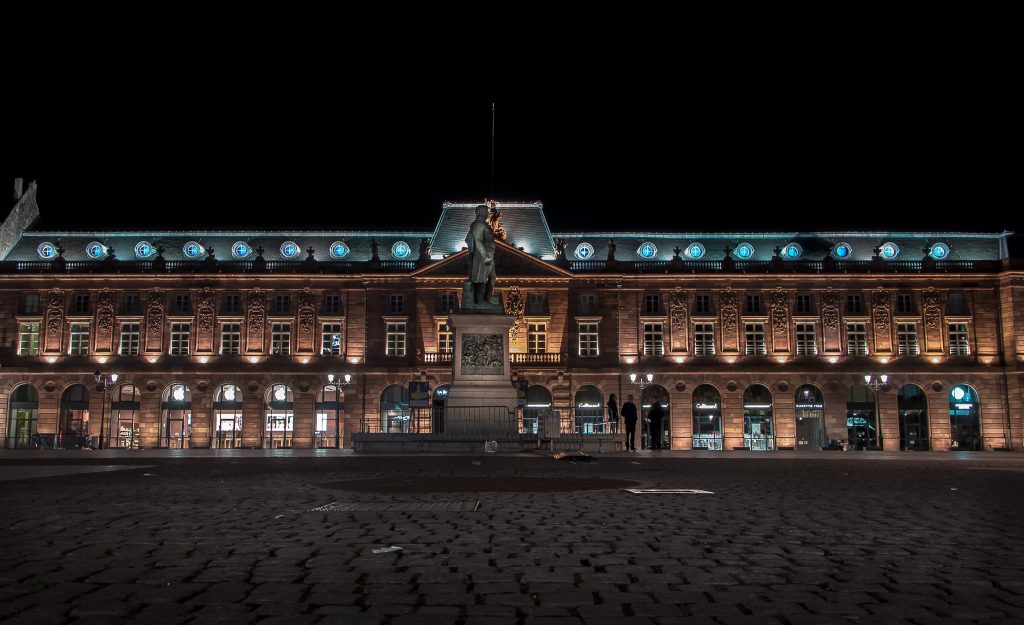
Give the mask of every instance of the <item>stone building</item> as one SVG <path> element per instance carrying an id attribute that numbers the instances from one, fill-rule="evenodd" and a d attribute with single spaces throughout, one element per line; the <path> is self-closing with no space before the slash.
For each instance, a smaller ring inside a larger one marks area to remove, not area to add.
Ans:
<path id="1" fill-rule="evenodd" d="M 634 395 L 645 410 L 656 399 L 667 409 L 663 437 L 673 449 L 817 450 L 846 444 L 857 449 L 912 450 L 1021 449 L 1024 345 L 1024 265 L 1007 257 L 1007 233 L 870 232 L 672 233 L 605 232 L 551 233 L 540 203 L 499 203 L 506 240 L 497 250 L 498 289 L 516 322 L 510 335 L 512 375 L 525 393 L 519 421 L 524 433 L 536 432 L 539 417 L 556 415 L 562 430 L 598 437 L 610 431 L 603 408 L 610 395 Z M 7 447 L 349 447 L 354 432 L 429 432 L 432 412 L 443 405 L 451 373 L 452 336 L 446 316 L 458 310 L 467 269 L 463 240 L 476 203 L 445 203 L 434 231 L 202 232 L 51 232 L 32 229 L 38 215 L 35 184 L 22 193 L 0 232 L 0 433 Z M 410 399 L 410 382 L 422 396 Z"/>

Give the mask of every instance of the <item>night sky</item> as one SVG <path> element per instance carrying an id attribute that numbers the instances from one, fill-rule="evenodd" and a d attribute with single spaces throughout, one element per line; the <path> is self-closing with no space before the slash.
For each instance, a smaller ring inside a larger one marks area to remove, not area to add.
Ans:
<path id="1" fill-rule="evenodd" d="M 4 186 L 16 176 L 39 180 L 43 229 L 265 229 L 434 228 L 443 200 L 478 201 L 489 194 L 491 100 L 497 103 L 495 198 L 509 200 L 541 200 L 553 230 L 879 230 L 1022 231 L 1019 196 L 1009 182 L 1018 175 L 1000 148 L 1011 113 L 1006 87 L 965 60 L 911 65 L 853 56 L 796 64 L 752 60 L 727 72 L 707 69 L 668 74 L 663 67 L 619 64 L 585 70 L 563 65 L 543 74 L 536 65 L 474 83 L 416 70 L 417 79 L 368 72 L 326 76 L 311 72 L 180 72 L 169 66 L 140 78 L 117 70 L 86 76 L 71 69 L 40 82 L 30 98 L 20 98 L 2 143 Z"/>

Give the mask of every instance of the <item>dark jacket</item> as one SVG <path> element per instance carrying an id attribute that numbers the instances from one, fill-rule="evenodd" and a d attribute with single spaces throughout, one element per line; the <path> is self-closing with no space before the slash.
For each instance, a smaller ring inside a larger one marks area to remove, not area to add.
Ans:
<path id="1" fill-rule="evenodd" d="M 627 425 L 631 426 L 635 426 L 637 419 L 637 412 L 635 404 L 627 400 L 621 407 L 621 413 Z"/>
<path id="2" fill-rule="evenodd" d="M 654 422 L 660 423 L 664 415 L 664 411 L 658 402 L 655 402 L 651 407 L 648 413 L 648 416 L 651 421 Z"/>
<path id="3" fill-rule="evenodd" d="M 607 408 L 609 421 L 617 421 L 619 417 L 617 401 L 613 400 L 609 400 L 607 403 Z"/>

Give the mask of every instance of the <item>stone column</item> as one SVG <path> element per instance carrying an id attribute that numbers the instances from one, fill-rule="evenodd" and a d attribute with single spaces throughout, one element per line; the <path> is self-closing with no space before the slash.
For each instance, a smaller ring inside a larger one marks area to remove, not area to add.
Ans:
<path id="1" fill-rule="evenodd" d="M 877 419 L 879 431 L 882 441 L 882 447 L 884 451 L 900 451 L 899 421 L 897 393 L 896 387 L 891 387 L 887 390 L 881 389 L 875 392 L 877 411 Z"/>
<path id="2" fill-rule="evenodd" d="M 314 412 L 314 405 L 315 397 L 313 392 L 303 392 L 293 388 L 293 438 L 292 447 L 297 448 L 311 448 L 313 444 Z"/>

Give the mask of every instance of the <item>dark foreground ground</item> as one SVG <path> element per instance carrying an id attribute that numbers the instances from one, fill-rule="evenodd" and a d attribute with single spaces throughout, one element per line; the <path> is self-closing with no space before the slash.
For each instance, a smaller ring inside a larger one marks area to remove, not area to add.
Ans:
<path id="1" fill-rule="evenodd" d="M 157 453 L 39 455 L 5 453 L 0 458 L 0 623 L 132 623 L 458 624 L 689 623 L 706 625 L 856 623 L 869 624 L 1024 623 L 1024 456 L 1005 454 L 958 456 L 830 453 L 808 458 L 723 455 L 715 458 L 618 456 L 578 464 L 546 457 L 378 457 L 242 454 L 224 457 L 173 457 Z M 633 494 L 622 489 L 631 482 L 643 487 L 705 489 L 715 494 Z M 401 546 L 401 551 L 373 554 L 381 546 Z"/>

